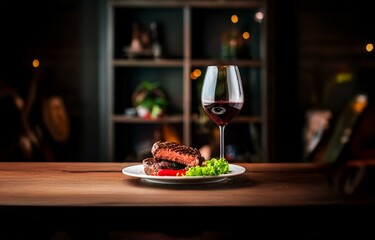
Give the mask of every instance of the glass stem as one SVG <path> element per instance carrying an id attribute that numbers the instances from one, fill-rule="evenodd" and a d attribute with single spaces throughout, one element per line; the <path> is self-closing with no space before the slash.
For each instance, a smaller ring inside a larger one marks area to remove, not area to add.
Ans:
<path id="1" fill-rule="evenodd" d="M 220 132 L 220 136 L 219 134 L 220 140 L 220 158 L 225 158 L 224 143 L 224 133 L 225 125 L 223 126 L 219 126 Z"/>

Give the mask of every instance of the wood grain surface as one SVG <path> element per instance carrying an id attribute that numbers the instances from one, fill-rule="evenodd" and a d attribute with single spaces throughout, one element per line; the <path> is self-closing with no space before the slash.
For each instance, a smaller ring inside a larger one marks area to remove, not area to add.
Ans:
<path id="1" fill-rule="evenodd" d="M 17 233 L 28 236 L 33 232 L 38 240 L 48 232 L 64 231 L 83 234 L 83 239 L 117 239 L 102 237 L 117 231 L 127 232 L 127 237 L 118 239 L 144 239 L 145 233 L 162 233 L 168 235 L 164 239 L 171 239 L 176 234 L 179 239 L 213 239 L 210 234 L 208 238 L 204 238 L 205 233 L 224 234 L 225 238 L 218 239 L 241 239 L 245 236 L 279 237 L 281 236 L 314 239 L 318 236 L 331 237 L 364 236 L 373 235 L 371 218 L 374 214 L 375 198 L 373 194 L 357 194 L 343 195 L 332 188 L 328 180 L 329 173 L 325 165 L 309 163 L 237 163 L 246 168 L 246 173 L 231 178 L 224 182 L 198 185 L 171 185 L 150 183 L 121 173 L 124 167 L 140 163 L 91 163 L 47 162 L 40 163 L 0 162 L 0 197 L 1 227 L 13 240 Z M 138 238 L 128 237 L 134 230 Z"/>
<path id="2" fill-rule="evenodd" d="M 191 185 L 177 185 L 149 183 L 141 179 L 125 175 L 121 172 L 124 167 L 139 164 L 138 163 L 38 163 L 1 162 L 0 167 L 0 205 L 9 206 L 241 206 L 299 206 L 347 204 L 355 203 L 359 204 L 373 203 L 374 197 L 343 197 L 331 189 L 323 165 L 304 163 L 257 163 L 237 164 L 246 168 L 246 172 L 242 175 L 233 177 L 224 182 L 218 183 Z"/>

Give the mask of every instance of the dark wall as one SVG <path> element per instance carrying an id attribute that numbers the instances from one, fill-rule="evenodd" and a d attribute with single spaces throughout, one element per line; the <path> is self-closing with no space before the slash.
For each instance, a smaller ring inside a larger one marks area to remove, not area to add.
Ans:
<path id="1" fill-rule="evenodd" d="M 304 137 L 303 133 L 306 122 L 306 113 L 310 110 L 327 110 L 333 113 L 329 127 L 333 129 L 338 118 L 345 107 L 358 94 L 366 94 L 371 105 L 374 101 L 375 52 L 366 52 L 365 47 L 367 43 L 375 43 L 375 34 L 372 26 L 375 21 L 375 16 L 371 8 L 367 7 L 366 2 L 362 0 L 355 1 L 323 0 L 307 0 L 279 1 L 275 0 L 270 2 L 273 16 L 271 16 L 272 38 L 274 73 L 275 78 L 272 83 L 272 90 L 274 94 L 274 109 L 273 134 L 275 134 L 275 150 L 272 161 L 304 161 Z"/>
<path id="2" fill-rule="evenodd" d="M 270 108 L 269 112 L 270 120 L 270 142 L 271 146 L 269 156 L 269 162 L 296 162 L 300 161 L 301 137 L 300 128 L 301 118 L 297 100 L 297 49 L 296 47 L 297 43 L 296 34 L 297 36 L 296 16 L 295 1 L 285 1 L 269 0 L 269 12 L 268 16 L 269 34 L 268 38 L 270 49 L 268 56 L 271 68 L 270 72 L 272 77 L 268 79 L 269 83 L 270 101 L 269 99 Z"/>
<path id="3" fill-rule="evenodd" d="M 34 125 L 43 126 L 39 100 L 44 96 L 58 95 L 63 98 L 70 123 L 70 136 L 64 143 L 55 142 L 49 135 L 48 130 L 43 129 L 43 139 L 48 140 L 51 147 L 56 153 L 56 160 L 67 161 L 105 161 L 102 154 L 106 143 L 99 127 L 100 119 L 106 116 L 100 116 L 99 109 L 103 108 L 100 93 L 105 85 L 98 78 L 104 79 L 99 71 L 105 63 L 100 51 L 104 52 L 102 44 L 105 38 L 101 31 L 105 26 L 105 0 L 54 0 L 19 1 L 4 0 L 0 2 L 0 89 L 11 88 L 15 89 L 25 101 L 28 97 L 28 90 L 36 71 L 31 66 L 31 60 L 37 57 L 40 61 L 37 98 L 34 105 Z M 269 154 L 271 162 L 281 162 L 302 161 L 303 142 L 302 133 L 305 122 L 305 110 L 324 105 L 322 86 L 329 82 L 332 76 L 343 69 L 353 71 L 359 87 L 366 90 L 372 102 L 374 88 L 373 78 L 375 70 L 373 53 L 363 54 L 363 42 L 375 42 L 371 24 L 375 22 L 374 16 L 363 0 L 348 3 L 336 0 L 294 0 L 290 1 L 270 0 L 269 5 L 270 10 L 268 18 L 270 28 L 268 38 L 270 49 L 269 58 L 271 74 L 269 81 L 270 103 L 270 131 L 272 148 Z M 11 115 L 2 104 L 0 116 L 2 146 L 18 140 L 5 137 L 19 122 L 5 119 Z M 335 99 L 336 95 L 332 94 L 331 98 Z M 14 112 L 15 117 L 19 116 Z"/>
<path id="4" fill-rule="evenodd" d="M 0 5 L 0 27 L 1 31 L 0 48 L 1 55 L 0 84 L 0 90 L 10 88 L 15 90 L 26 103 L 31 100 L 29 91 L 33 77 L 38 76 L 36 87 L 36 95 L 31 112 L 27 120 L 30 126 L 36 135 L 40 136 L 39 142 L 44 142 L 55 156 L 46 160 L 65 161 L 99 161 L 98 134 L 98 62 L 98 1 L 72 0 L 65 0 L 49 1 L 45 0 L 27 1 L 19 1 L 1 0 Z M 55 140 L 50 134 L 43 119 L 41 106 L 44 99 L 52 96 L 58 96 L 63 99 L 69 122 L 69 137 L 63 142 Z M 21 127 L 15 124 L 9 126 L 9 122 L 0 122 L 2 129 Z M 31 65 L 33 59 L 37 59 L 41 62 L 39 67 L 35 70 Z M 41 154 L 34 157 L 33 161 L 45 161 L 45 155 Z M 9 142 L 8 147 L 18 144 Z M 35 152 L 39 148 L 35 146 Z M 42 133 L 37 133 L 40 129 Z"/>

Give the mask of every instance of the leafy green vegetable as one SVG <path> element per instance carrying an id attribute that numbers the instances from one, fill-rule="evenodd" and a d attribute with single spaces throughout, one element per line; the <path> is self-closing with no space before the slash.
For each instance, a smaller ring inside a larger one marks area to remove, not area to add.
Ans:
<path id="1" fill-rule="evenodd" d="M 189 168 L 187 172 L 186 171 L 186 176 L 216 176 L 221 174 L 225 174 L 229 172 L 229 165 L 228 161 L 225 160 L 225 158 L 215 159 L 217 158 L 213 158 L 205 161 L 202 166 L 197 166 Z"/>

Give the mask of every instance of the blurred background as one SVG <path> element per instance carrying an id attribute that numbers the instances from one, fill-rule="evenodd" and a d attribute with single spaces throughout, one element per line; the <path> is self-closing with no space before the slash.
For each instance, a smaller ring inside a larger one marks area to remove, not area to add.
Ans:
<path id="1" fill-rule="evenodd" d="M 372 26 L 375 21 L 372 10 L 365 1 L 312 0 L 270 1 L 164 1 L 48 0 L 22 1 L 0 0 L 0 7 L 0 60 L 0 161 L 67 161 L 71 162 L 90 161 L 139 161 L 149 154 L 150 145 L 157 139 L 174 140 L 209 152 L 213 157 L 217 148 L 217 127 L 203 116 L 199 106 L 199 91 L 205 65 L 221 62 L 239 65 L 246 90 L 248 90 L 247 101 L 238 119 L 226 127 L 227 156 L 231 161 L 260 162 L 292 162 L 331 161 L 344 153 L 352 158 L 373 156 L 372 151 L 375 144 L 372 124 L 360 128 L 364 119 L 373 119 L 370 110 L 374 100 L 375 53 L 373 47 L 375 36 Z M 353 137 L 359 131 L 366 133 L 366 143 Z M 349 150 L 342 151 L 348 142 L 353 144 Z M 141 101 L 147 111 L 140 112 Z"/>

